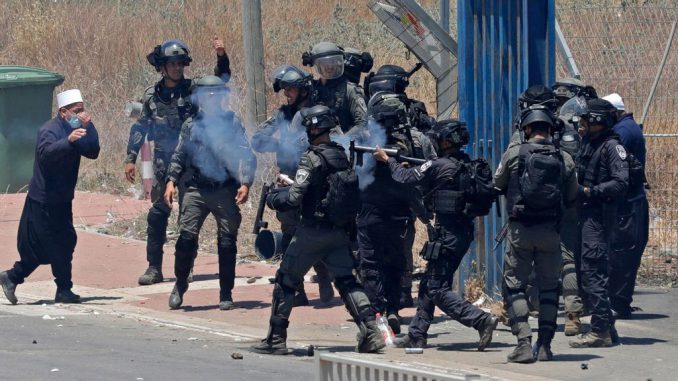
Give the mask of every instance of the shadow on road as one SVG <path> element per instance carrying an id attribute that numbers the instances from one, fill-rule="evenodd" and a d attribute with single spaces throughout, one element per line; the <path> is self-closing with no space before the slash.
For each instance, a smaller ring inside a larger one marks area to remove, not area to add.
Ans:
<path id="1" fill-rule="evenodd" d="M 620 339 L 621 344 L 626 345 L 652 345 L 658 343 L 664 343 L 668 342 L 667 340 L 652 338 L 630 337 L 626 336 L 622 336 Z"/>
<path id="2" fill-rule="evenodd" d="M 96 301 L 106 301 L 117 300 L 122 299 L 122 297 L 112 296 L 89 296 L 87 297 L 81 297 L 81 303 L 84 303 L 92 305 L 104 305 L 107 303 L 90 303 Z M 44 304 L 49 305 L 62 304 L 60 303 L 55 303 L 53 299 L 48 300 L 39 300 L 35 302 L 27 303 L 27 305 L 40 305 Z"/>
<path id="3" fill-rule="evenodd" d="M 555 353 L 553 359 L 555 361 L 565 361 L 580 362 L 589 361 L 594 359 L 603 358 L 602 356 L 582 353 L 583 354 L 559 354 Z"/>

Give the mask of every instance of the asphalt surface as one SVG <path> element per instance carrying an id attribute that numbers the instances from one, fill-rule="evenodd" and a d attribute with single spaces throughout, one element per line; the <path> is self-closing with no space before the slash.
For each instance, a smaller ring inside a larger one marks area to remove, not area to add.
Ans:
<path id="1" fill-rule="evenodd" d="M 283 357 L 262 356 L 246 352 L 250 343 L 236 343 L 208 333 L 202 333 L 105 314 L 78 313 L 41 306 L 31 306 L 28 316 L 9 312 L 14 307 L 2 304 L 0 310 L 0 380 L 130 380 L 135 381 L 167 380 L 313 380 L 313 358 L 292 355 Z M 239 353 L 244 357 L 240 360 L 231 357 L 235 353 Z"/>

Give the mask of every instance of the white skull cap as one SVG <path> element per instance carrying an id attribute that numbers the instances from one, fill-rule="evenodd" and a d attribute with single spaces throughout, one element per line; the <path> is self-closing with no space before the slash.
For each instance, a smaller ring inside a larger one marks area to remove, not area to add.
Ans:
<path id="1" fill-rule="evenodd" d="M 83 102 L 83 99 L 80 90 L 76 89 L 70 89 L 57 94 L 57 101 L 58 109 L 78 102 Z"/>
<path id="2" fill-rule="evenodd" d="M 623 102 L 622 97 L 617 93 L 612 93 L 608 95 L 607 95 L 602 98 L 603 99 L 609 102 L 619 111 L 623 111 L 625 110 L 625 106 Z"/>

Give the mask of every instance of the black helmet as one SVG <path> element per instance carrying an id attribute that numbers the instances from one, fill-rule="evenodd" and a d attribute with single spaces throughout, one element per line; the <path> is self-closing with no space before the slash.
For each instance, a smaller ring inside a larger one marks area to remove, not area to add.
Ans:
<path id="1" fill-rule="evenodd" d="M 369 52 L 362 52 L 352 48 L 347 47 L 343 48 L 344 53 L 344 76 L 351 82 L 358 84 L 362 73 L 367 73 L 373 68 L 373 58 Z"/>
<path id="2" fill-rule="evenodd" d="M 273 88 L 276 93 L 287 87 L 293 87 L 306 90 L 310 93 L 312 81 L 312 76 L 294 65 L 281 65 L 272 72 L 273 84 Z"/>
<path id="3" fill-rule="evenodd" d="M 524 110 L 533 105 L 543 105 L 554 111 L 556 110 L 558 104 L 553 90 L 543 85 L 532 85 L 519 96 L 519 109 Z"/>
<path id="4" fill-rule="evenodd" d="M 529 125 L 538 123 L 545 124 L 549 126 L 549 130 L 555 126 L 554 117 L 552 112 L 550 108 L 540 104 L 536 104 L 538 105 L 533 105 L 521 111 L 519 127 L 522 130 Z"/>
<path id="5" fill-rule="evenodd" d="M 590 124 L 595 124 L 602 125 L 607 128 L 612 128 L 617 121 L 617 109 L 609 102 L 601 98 L 597 98 L 587 101 L 587 110 L 581 117 L 586 120 Z"/>
<path id="6" fill-rule="evenodd" d="M 454 146 L 461 147 L 469 143 L 470 137 L 466 123 L 460 121 L 455 119 L 439 120 L 430 131 L 428 135 L 432 142 L 445 141 L 449 141 Z"/>
<path id="7" fill-rule="evenodd" d="M 314 45 L 309 52 L 304 52 L 302 55 L 302 62 L 304 66 L 315 66 L 318 74 L 321 77 L 328 80 L 338 78 L 342 76 L 344 72 L 344 52 L 335 43 L 329 42 L 321 42 Z"/>
<path id="8" fill-rule="evenodd" d="M 409 127 L 409 122 L 407 116 L 407 108 L 400 95 L 392 93 L 378 92 L 371 97 L 367 106 L 367 115 L 369 120 L 372 120 L 378 123 L 383 127 L 387 129 L 393 130 L 401 128 L 402 126 Z"/>
<path id="9" fill-rule="evenodd" d="M 163 66 L 169 62 L 183 62 L 185 66 L 188 66 L 192 60 L 190 56 L 190 51 L 185 43 L 178 39 L 165 40 L 161 45 L 157 45 L 151 53 L 147 55 L 148 62 L 155 67 L 158 72 Z"/>
<path id="10" fill-rule="evenodd" d="M 302 119 L 302 123 L 306 128 L 307 130 L 313 128 L 330 130 L 338 125 L 338 119 L 326 105 L 317 105 L 316 106 L 301 109 L 300 112 Z"/>
<path id="11" fill-rule="evenodd" d="M 365 90 L 368 97 L 379 92 L 386 92 L 400 94 L 404 94 L 406 88 L 409 84 L 409 73 L 399 66 L 395 65 L 383 65 L 378 69 L 376 73 L 370 73 L 365 80 Z"/>

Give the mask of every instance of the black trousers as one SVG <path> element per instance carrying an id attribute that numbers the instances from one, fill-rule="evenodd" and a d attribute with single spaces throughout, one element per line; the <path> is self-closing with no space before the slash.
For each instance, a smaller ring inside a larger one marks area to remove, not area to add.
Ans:
<path id="1" fill-rule="evenodd" d="M 371 205 L 363 205 L 357 219 L 357 236 L 359 251 L 359 271 L 363 287 L 376 311 L 383 313 L 397 313 L 399 309 L 399 303 L 401 291 L 401 279 L 407 268 L 406 251 L 410 217 L 395 217 Z"/>
<path id="2" fill-rule="evenodd" d="M 16 284 L 21 284 L 40 264 L 51 264 L 53 274 L 55 278 L 55 282 L 59 290 L 70 290 L 72 286 L 72 259 L 77 240 L 77 236 L 73 226 L 72 203 L 47 204 L 38 202 L 27 197 L 23 209 L 19 225 L 17 240 L 17 247 L 21 258 L 8 273 L 10 280 Z"/>
<path id="3" fill-rule="evenodd" d="M 619 206 L 617 214 L 617 228 L 610 252 L 610 277 L 609 292 L 611 308 L 620 313 L 625 314 L 631 312 L 631 307 L 638 269 L 640 265 L 642 256 L 648 241 L 649 229 L 649 211 L 647 199 L 644 197 L 630 202 L 622 202 Z"/>
<path id="4" fill-rule="evenodd" d="M 605 213 L 599 207 L 595 208 L 584 206 L 580 212 L 581 238 L 581 277 L 582 287 L 590 304 L 591 312 L 591 330 L 596 333 L 607 332 L 613 323 L 610 309 L 609 288 L 609 243 L 612 236 L 610 222 L 611 218 L 604 218 Z"/>
<path id="5" fill-rule="evenodd" d="M 479 328 L 489 315 L 452 291 L 453 277 L 469 247 L 473 239 L 473 225 L 469 223 L 463 226 L 446 227 L 442 229 L 440 240 L 442 247 L 440 255 L 437 259 L 428 261 L 426 271 L 419 288 L 417 311 L 410 323 L 408 335 L 413 338 L 419 340 L 427 338 L 427 332 L 432 322 L 435 306 L 439 308 L 450 317 L 468 327 Z"/>

